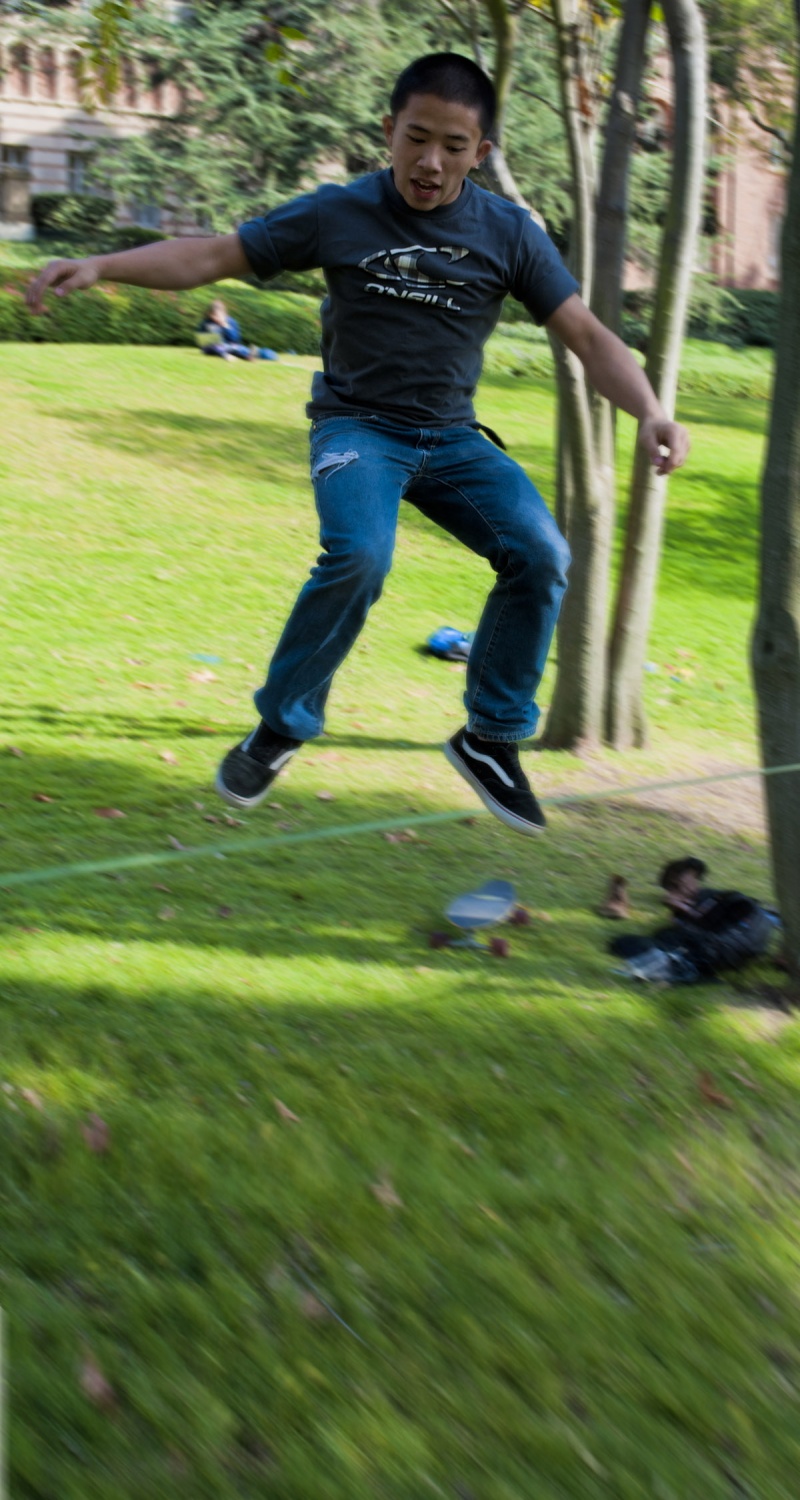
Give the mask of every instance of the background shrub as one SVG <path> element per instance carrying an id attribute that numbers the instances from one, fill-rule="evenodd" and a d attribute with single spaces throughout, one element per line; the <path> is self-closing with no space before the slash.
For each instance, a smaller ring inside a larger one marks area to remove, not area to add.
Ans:
<path id="1" fill-rule="evenodd" d="M 30 316 L 24 302 L 24 288 L 29 277 L 19 271 L 0 272 L 0 341 L 16 340 L 40 342 L 193 345 L 196 329 L 217 290 L 206 288 L 181 293 L 157 291 L 102 283 L 89 292 L 66 298 L 48 298 L 48 313 L 41 317 Z M 240 323 L 245 341 L 287 352 L 318 354 L 320 338 L 319 310 L 316 299 L 286 292 L 260 291 L 243 284 L 226 284 L 219 289 L 231 313 Z"/>
<path id="2" fill-rule="evenodd" d="M 84 238 L 112 231 L 114 227 L 115 205 L 111 199 L 91 194 L 77 193 L 50 193 L 33 195 L 31 199 L 31 215 L 38 234 L 43 236 Z"/>

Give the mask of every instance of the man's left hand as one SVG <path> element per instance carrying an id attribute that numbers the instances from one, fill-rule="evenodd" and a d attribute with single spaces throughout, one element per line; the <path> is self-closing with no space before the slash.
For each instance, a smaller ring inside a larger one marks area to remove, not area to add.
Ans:
<path id="1" fill-rule="evenodd" d="M 688 432 L 680 423 L 664 418 L 646 418 L 640 423 L 638 440 L 649 456 L 659 475 L 668 475 L 683 465 L 689 452 L 690 442 Z"/>

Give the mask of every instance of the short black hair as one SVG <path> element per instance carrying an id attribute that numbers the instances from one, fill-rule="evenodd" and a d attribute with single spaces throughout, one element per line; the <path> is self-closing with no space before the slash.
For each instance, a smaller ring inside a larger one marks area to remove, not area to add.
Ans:
<path id="1" fill-rule="evenodd" d="M 700 881 L 706 876 L 707 868 L 703 861 L 695 857 L 687 857 L 668 863 L 663 869 L 659 878 L 659 883 L 661 887 L 667 890 L 673 889 L 685 873 L 694 873 Z"/>
<path id="2" fill-rule="evenodd" d="M 390 101 L 391 116 L 396 117 L 413 95 L 432 95 L 449 103 L 458 103 L 475 110 L 478 114 L 482 136 L 487 137 L 494 126 L 497 104 L 495 88 L 487 74 L 471 59 L 458 53 L 440 52 L 421 57 L 409 64 L 399 76 L 394 86 Z"/>

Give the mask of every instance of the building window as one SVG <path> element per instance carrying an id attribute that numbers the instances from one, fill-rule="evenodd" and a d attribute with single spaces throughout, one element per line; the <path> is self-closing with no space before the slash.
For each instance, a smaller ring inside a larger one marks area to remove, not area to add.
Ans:
<path id="1" fill-rule="evenodd" d="M 768 233 L 767 267 L 769 272 L 773 277 L 777 277 L 780 271 L 782 241 L 783 219 L 781 215 L 773 213 L 769 220 Z"/>
<path id="2" fill-rule="evenodd" d="M 8 93 L 12 96 L 30 97 L 31 87 L 30 56 L 27 47 L 20 43 L 11 47 L 9 57 L 9 67 L 7 76 L 8 86 Z"/>
<path id="3" fill-rule="evenodd" d="M 139 226 L 150 229 L 160 229 L 162 214 L 160 206 L 154 203 L 133 202 L 130 206 L 130 213 L 133 220 Z"/>
<path id="4" fill-rule="evenodd" d="M 5 166 L 22 167 L 28 167 L 28 148 L 24 146 L 14 145 L 3 145 L 0 148 L 0 163 Z"/>
<path id="5" fill-rule="evenodd" d="M 38 55 L 37 84 L 37 92 L 40 98 L 46 100 L 55 100 L 57 96 L 57 66 L 54 53 L 52 48 L 45 48 Z"/>
<path id="6" fill-rule="evenodd" d="M 148 75 L 149 89 L 149 97 L 148 106 L 151 111 L 157 113 L 162 113 L 164 109 L 164 80 L 158 68 L 151 68 Z"/>
<path id="7" fill-rule="evenodd" d="M 63 87 L 63 93 L 64 103 L 79 104 L 81 100 L 83 70 L 81 54 L 74 50 L 69 56 L 64 72 Z"/>
<path id="8" fill-rule="evenodd" d="M 138 106 L 138 92 L 136 72 L 134 65 L 127 59 L 123 64 L 122 77 L 122 97 L 124 106 L 135 110 Z"/>
<path id="9" fill-rule="evenodd" d="M 68 191 L 72 193 L 87 193 L 93 191 L 87 179 L 91 158 L 91 152 L 83 152 L 68 152 L 67 160 Z"/>

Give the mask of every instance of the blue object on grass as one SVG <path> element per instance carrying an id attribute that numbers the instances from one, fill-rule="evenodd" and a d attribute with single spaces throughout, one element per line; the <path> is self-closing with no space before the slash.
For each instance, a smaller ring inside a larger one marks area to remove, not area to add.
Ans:
<path id="1" fill-rule="evenodd" d="M 222 659 L 217 655 L 201 652 L 196 653 L 191 653 L 191 659 L 212 665 L 221 663 Z"/>
<path id="2" fill-rule="evenodd" d="M 440 627 L 427 640 L 427 647 L 430 652 L 440 658 L 450 660 L 466 660 L 469 655 L 471 645 L 474 639 L 474 632 L 466 633 L 452 627 Z"/>

